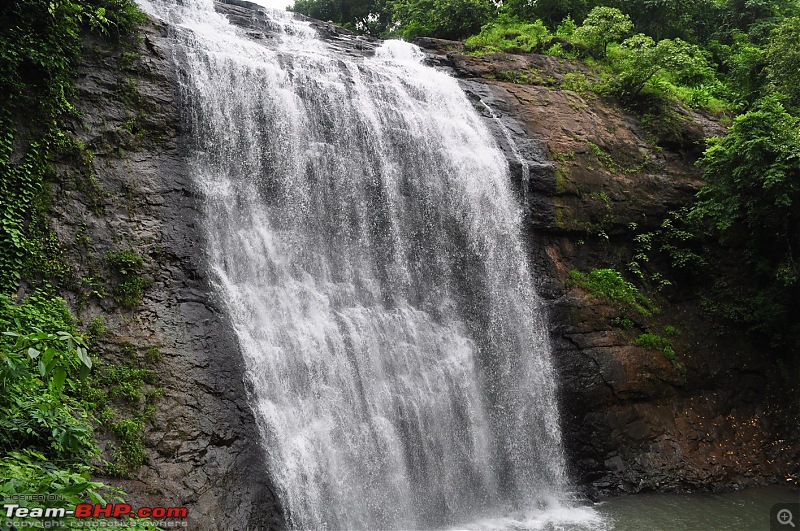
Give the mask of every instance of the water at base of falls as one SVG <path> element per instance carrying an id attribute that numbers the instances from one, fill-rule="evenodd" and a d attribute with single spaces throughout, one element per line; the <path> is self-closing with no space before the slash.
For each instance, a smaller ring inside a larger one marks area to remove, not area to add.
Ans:
<path id="1" fill-rule="evenodd" d="M 387 42 L 371 57 L 344 57 L 316 36 L 310 25 L 274 11 L 266 15 L 276 33 L 267 46 L 249 40 L 214 10 L 211 0 L 142 2 L 145 10 L 172 24 L 194 148 L 190 164 L 203 195 L 210 264 L 238 336 L 253 391 L 251 399 L 264 442 L 269 469 L 292 529 L 538 528 L 564 524 L 597 528 L 601 521 L 589 509 L 571 508 L 568 500 L 548 339 L 540 300 L 533 286 L 520 233 L 520 210 L 510 189 L 507 163 L 454 79 L 422 64 L 422 53 L 409 43 Z"/>

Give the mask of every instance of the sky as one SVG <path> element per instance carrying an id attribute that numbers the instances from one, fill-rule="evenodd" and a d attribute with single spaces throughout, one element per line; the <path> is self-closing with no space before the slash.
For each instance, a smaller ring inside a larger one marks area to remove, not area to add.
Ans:
<path id="1" fill-rule="evenodd" d="M 248 0 L 254 3 L 267 7 L 279 9 L 284 9 L 288 6 L 293 4 L 295 0 Z"/>

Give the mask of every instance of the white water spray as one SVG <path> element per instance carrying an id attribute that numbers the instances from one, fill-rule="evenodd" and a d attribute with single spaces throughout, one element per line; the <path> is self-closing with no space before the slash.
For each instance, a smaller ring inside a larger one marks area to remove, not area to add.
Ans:
<path id="1" fill-rule="evenodd" d="M 549 345 L 539 297 L 534 290 L 520 233 L 520 210 L 510 189 L 507 164 L 488 131 L 454 79 L 422 64 L 423 54 L 411 44 L 387 41 L 373 57 L 342 57 L 316 36 L 309 24 L 275 11 L 267 16 L 279 35 L 268 47 L 252 41 L 213 10 L 211 0 L 192 0 L 180 6 L 157 2 L 144 4 L 145 10 L 173 25 L 177 56 L 185 75 L 184 95 L 195 145 L 190 164 L 204 197 L 210 261 L 238 336 L 254 392 L 252 399 L 272 476 L 292 529 L 416 529 L 479 525 L 474 522 L 548 522 L 561 511 L 566 485 Z M 508 516 L 537 513 L 538 518 Z"/>

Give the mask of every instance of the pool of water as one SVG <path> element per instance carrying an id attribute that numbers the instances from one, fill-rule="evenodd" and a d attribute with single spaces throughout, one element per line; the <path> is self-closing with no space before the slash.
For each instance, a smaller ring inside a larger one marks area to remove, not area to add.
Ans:
<path id="1" fill-rule="evenodd" d="M 453 526 L 447 531 L 698 531 L 800 531 L 800 494 L 797 490 L 779 486 L 775 486 L 722 493 L 673 494 L 649 493 L 621 496 L 593 504 L 582 505 L 567 501 L 552 500 L 548 504 L 528 510 L 488 516 Z M 791 522 L 777 523 L 777 510 L 789 507 Z"/>
<path id="2" fill-rule="evenodd" d="M 598 503 L 594 507 L 611 529 L 618 531 L 668 530 L 729 531 L 770 530 L 771 507 L 780 503 L 800 503 L 800 494 L 795 490 L 777 486 L 771 487 L 747 489 L 735 492 L 683 494 L 642 494 L 623 496 Z M 793 527 L 788 523 L 775 527 L 791 531 L 800 531 L 800 513 L 793 511 Z"/>

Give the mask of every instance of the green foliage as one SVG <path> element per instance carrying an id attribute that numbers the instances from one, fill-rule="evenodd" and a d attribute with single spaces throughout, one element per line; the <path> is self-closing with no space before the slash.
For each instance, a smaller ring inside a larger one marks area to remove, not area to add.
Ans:
<path id="1" fill-rule="evenodd" d="M 496 80 L 505 81 L 517 84 L 536 84 L 542 81 L 538 72 L 532 69 L 528 70 L 507 70 L 496 73 Z"/>
<path id="2" fill-rule="evenodd" d="M 47 207 L 47 189 L 44 184 L 44 177 L 47 170 L 47 156 L 55 147 L 56 140 L 49 135 L 29 145 L 27 151 L 18 162 L 14 161 L 15 144 L 25 142 L 15 134 L 10 120 L 0 116 L 0 196 L 4 197 L 0 211 L 0 285 L 0 289 L 13 289 L 21 277 L 32 277 L 41 272 L 50 272 L 52 257 L 48 255 L 48 235 L 42 229 L 44 214 Z"/>
<path id="3" fill-rule="evenodd" d="M 706 184 L 698 195 L 699 199 L 691 213 L 693 219 L 707 223 L 713 237 L 739 254 L 749 282 L 738 289 L 741 319 L 755 331 L 766 333 L 773 344 L 797 349 L 800 345 L 800 314 L 795 301 L 800 300 L 800 213 L 797 207 L 800 197 L 800 119 L 789 114 L 775 97 L 759 101 L 753 110 L 736 118 L 726 136 L 709 140 L 709 146 L 700 163 L 705 168 Z"/>
<path id="4" fill-rule="evenodd" d="M 71 333 L 76 333 L 75 320 L 71 314 L 63 298 L 50 296 L 46 290 L 37 290 L 26 298 L 22 304 L 16 304 L 12 295 L 0 295 L 0 329 L 7 331 L 15 326 L 21 329 L 39 328 L 46 332 L 53 333 L 60 331 L 65 331 Z"/>
<path id="5" fill-rule="evenodd" d="M 144 427 L 152 415 L 152 407 L 146 414 L 111 422 L 108 427 L 116 435 L 118 443 L 113 453 L 113 459 L 107 466 L 107 473 L 120 477 L 134 477 L 135 473 L 144 463 L 146 459 L 146 455 L 143 443 L 143 435 Z"/>
<path id="6" fill-rule="evenodd" d="M 90 481 L 89 466 L 79 466 L 72 469 L 55 467 L 46 456 L 34 450 L 27 449 L 20 451 L 9 451 L 0 460 L 0 499 L 5 495 L 34 494 L 55 495 L 53 500 L 48 502 L 48 506 L 69 509 L 73 509 L 75 505 L 85 502 L 84 495 L 96 503 L 105 503 L 107 495 L 111 494 L 111 499 L 117 499 L 120 492 L 97 482 Z M 11 528 L 15 520 L 6 518 L 4 510 L 0 515 L 0 524 L 4 528 Z M 22 500 L 14 501 L 21 506 L 41 506 L 41 502 Z M 61 521 L 66 525 L 77 522 L 70 517 Z"/>
<path id="7" fill-rule="evenodd" d="M 592 83 L 587 79 L 586 75 L 580 72 L 569 72 L 563 75 L 560 87 L 566 90 L 571 90 L 583 95 L 593 91 Z"/>
<path id="8" fill-rule="evenodd" d="M 17 377 L 13 383 L 7 381 L 3 388 L 6 394 L 2 408 L 5 417 L 0 421 L 0 449 L 7 451 L 22 447 L 33 447 L 38 449 L 49 458 L 56 460 L 64 459 L 88 462 L 97 452 L 92 429 L 87 417 L 76 401 L 64 396 L 58 388 L 63 385 L 66 374 L 55 371 L 49 381 L 43 384 L 34 378 Z"/>
<path id="9" fill-rule="evenodd" d="M 569 274 L 569 280 L 575 284 L 582 287 L 598 297 L 602 297 L 629 307 L 643 315 L 648 316 L 658 311 L 658 308 L 631 283 L 623 278 L 619 272 L 613 269 L 595 269 L 586 274 L 573 269 Z"/>
<path id="10" fill-rule="evenodd" d="M 163 358 L 163 354 L 158 346 L 152 345 L 147 348 L 145 354 L 145 361 L 149 364 L 154 364 L 160 362 Z"/>
<path id="11" fill-rule="evenodd" d="M 89 415 L 78 396 L 92 365 L 85 342 L 77 333 L 73 319 L 62 299 L 37 291 L 17 305 L 9 296 L 0 296 L 0 329 L 4 331 L 0 338 L 0 494 L 24 494 L 29 493 L 58 494 L 64 497 L 63 503 L 72 504 L 83 502 L 85 496 L 102 501 L 103 484 L 88 480 L 92 461 L 98 454 Z M 0 516 L 0 523 L 7 524 Z"/>
<path id="12" fill-rule="evenodd" d="M 637 30 L 650 36 L 657 40 L 665 38 L 679 38 L 692 41 L 704 41 L 720 30 L 723 13 L 720 0 L 610 0 L 606 4 L 620 9 L 629 14 Z"/>
<path id="13" fill-rule="evenodd" d="M 398 28 L 396 32 L 405 39 L 412 40 L 418 37 L 430 36 L 447 39 L 463 39 L 479 31 L 483 25 L 487 23 L 496 12 L 496 8 L 492 0 L 395 0 L 392 4 L 393 20 Z"/>
<path id="14" fill-rule="evenodd" d="M 727 135 L 709 140 L 709 147 L 700 163 L 706 170 L 707 184 L 699 195 L 701 201 L 693 211 L 693 216 L 712 220 L 720 234 L 727 234 L 737 223 L 745 226 L 755 239 L 761 231 L 768 231 L 770 235 L 782 237 L 782 253 L 790 248 L 793 227 L 787 225 L 792 219 L 800 188 L 798 173 L 800 166 L 800 131 L 797 118 L 787 113 L 778 101 L 768 99 L 762 101 L 754 110 L 736 118 Z"/>
<path id="15" fill-rule="evenodd" d="M 642 333 L 634 342 L 634 344 L 643 348 L 651 350 L 656 350 L 661 351 L 668 360 L 673 361 L 675 360 L 675 352 L 669 340 L 656 334 L 648 333 Z"/>
<path id="16" fill-rule="evenodd" d="M 48 160 L 70 147 L 69 137 L 58 127 L 57 122 L 61 117 L 74 111 L 70 102 L 74 69 L 80 56 L 82 33 L 89 31 L 120 36 L 131 31 L 143 16 L 130 0 L 61 0 L 49 2 L 38 0 L 13 0 L 0 4 L 0 195 L 3 199 L 0 216 L 0 290 L 12 289 L 21 277 L 35 279 L 63 273 L 46 222 L 48 191 L 45 182 L 49 169 Z"/>
<path id="17" fill-rule="evenodd" d="M 155 386 L 155 374 L 150 370 L 139 366 L 136 361 L 132 360 L 123 365 L 105 365 L 92 378 L 89 386 L 86 390 L 85 400 L 90 406 L 90 410 L 96 414 L 103 428 L 114 435 L 115 441 L 111 461 L 106 464 L 106 473 L 119 477 L 133 477 L 146 459 L 144 444 L 144 430 L 155 411 L 154 401 L 161 396 L 161 389 Z M 149 359 L 146 353 L 145 360 Z"/>
<path id="18" fill-rule="evenodd" d="M 86 332 L 86 337 L 89 342 L 94 342 L 96 341 L 107 333 L 106 322 L 105 317 L 101 315 L 94 319 L 87 325 Z"/>
<path id="19" fill-rule="evenodd" d="M 144 291 L 151 283 L 141 276 L 144 260 L 134 250 L 120 250 L 108 253 L 106 258 L 109 266 L 116 277 L 117 281 L 112 293 L 115 300 L 127 308 L 134 308 L 140 304 Z"/>
<path id="20" fill-rule="evenodd" d="M 611 319 L 611 325 L 617 328 L 620 328 L 624 330 L 629 330 L 633 328 L 635 324 L 630 318 L 617 316 Z"/>
<path id="21" fill-rule="evenodd" d="M 599 6 L 592 9 L 581 26 L 575 30 L 574 37 L 588 47 L 596 57 L 605 57 L 607 50 L 608 44 L 612 42 L 618 42 L 632 31 L 633 25 L 629 16 L 623 13 L 618 9 L 610 7 Z"/>
<path id="22" fill-rule="evenodd" d="M 537 20 L 533 23 L 509 22 L 503 23 L 499 22 L 488 24 L 481 29 L 480 33 L 469 38 L 465 42 L 467 51 L 478 54 L 483 54 L 505 52 L 533 52 L 538 51 L 551 40 L 552 36 L 542 22 Z"/>
<path id="23" fill-rule="evenodd" d="M 142 388 L 146 381 L 152 383 L 152 373 L 146 369 L 138 368 L 130 363 L 122 366 L 113 366 L 107 367 L 100 377 L 98 383 L 110 389 L 109 398 L 123 398 L 133 405 L 138 405 L 144 398 Z"/>
<path id="24" fill-rule="evenodd" d="M 583 56 L 585 61 L 595 67 L 591 82 L 583 72 L 572 72 L 565 75 L 562 86 L 586 95 L 595 94 L 603 96 L 616 95 L 630 102 L 639 102 L 644 94 L 655 101 L 648 111 L 651 115 L 665 113 L 677 103 L 718 113 L 724 112 L 731 108 L 734 94 L 719 78 L 709 52 L 696 45 L 677 38 L 658 41 L 644 34 L 638 34 L 617 44 L 633 27 L 630 18 L 618 9 L 604 6 L 592 9 L 581 26 L 577 27 L 569 16 L 562 20 L 553 35 L 541 19 L 520 18 L 504 4 L 501 14 L 464 42 L 467 52 L 476 55 L 501 52 L 520 53 L 543 53 L 573 59 Z M 503 80 L 528 83 L 527 76 L 508 71 L 503 74 Z M 718 45 L 716 49 L 726 57 L 733 57 L 731 46 Z M 595 62 L 587 53 L 599 59 Z"/>
<path id="25" fill-rule="evenodd" d="M 52 508 L 74 509 L 77 504 L 89 502 L 104 505 L 108 503 L 123 502 L 124 491 L 91 480 L 89 467 L 84 465 L 65 468 L 56 466 L 42 454 L 34 450 L 27 449 L 22 451 L 11 451 L 0 460 L 0 498 L 8 497 L 12 495 L 35 494 L 48 496 L 47 507 Z M 83 528 L 86 524 L 86 520 L 68 516 L 64 518 L 41 518 L 39 527 L 44 528 L 56 527 L 55 523 L 66 529 Z M 125 529 L 148 531 L 158 531 L 147 519 L 127 519 Z M 4 510 L 0 515 L 0 526 L 5 529 L 19 528 L 20 519 L 8 519 Z M 22 507 L 42 507 L 42 502 L 34 497 L 27 499 L 21 497 L 13 502 Z M 26 520 L 25 523 L 33 524 L 33 520 Z"/>
<path id="26" fill-rule="evenodd" d="M 144 262 L 143 258 L 136 253 L 136 251 L 130 250 L 120 250 L 107 253 L 107 261 L 110 267 L 120 274 L 123 275 L 135 274 L 139 272 Z"/>
<path id="27" fill-rule="evenodd" d="M 782 19 L 800 14 L 800 4 L 795 0 L 726 0 L 722 3 L 721 24 L 719 33 L 723 35 L 727 33 L 740 32 L 748 33 L 755 42 L 762 42 L 766 40 L 771 30 L 779 24 Z"/>
<path id="28" fill-rule="evenodd" d="M 714 72 L 698 47 L 678 39 L 673 40 L 667 39 L 656 42 L 651 37 L 641 34 L 637 34 L 621 43 L 626 53 L 618 64 L 620 94 L 634 99 L 644 89 L 645 85 L 661 71 L 666 70 L 673 74 L 675 80 L 684 84 L 697 84 L 714 79 Z"/>
<path id="29" fill-rule="evenodd" d="M 77 368 L 90 370 L 92 366 L 92 362 L 87 353 L 85 341 L 81 337 L 75 336 L 68 332 L 63 331 L 53 334 L 35 328 L 33 333 L 20 333 L 8 331 L 2 333 L 16 341 L 3 355 L 6 364 L 0 372 L 0 379 L 12 379 L 27 371 L 28 362 L 35 362 L 42 378 L 51 378 L 61 385 L 56 385 L 58 392 L 63 390 L 65 373 L 69 370 Z"/>
<path id="30" fill-rule="evenodd" d="M 571 16 L 567 14 L 561 21 L 558 25 L 555 32 L 555 36 L 559 38 L 566 39 L 571 39 L 578 27 Z"/>
<path id="31" fill-rule="evenodd" d="M 642 281 L 650 282 L 657 290 L 673 283 L 656 270 L 648 266 L 658 259 L 666 261 L 671 269 L 672 277 L 681 274 L 692 274 L 700 272 L 706 266 L 706 260 L 701 253 L 699 236 L 695 227 L 686 220 L 690 217 L 688 208 L 682 208 L 668 213 L 667 217 L 663 219 L 659 228 L 651 231 L 636 234 L 633 239 L 635 245 L 634 255 L 628 265 L 628 270 L 638 277 Z M 632 231 L 636 232 L 638 225 L 632 222 L 629 227 Z"/>
<path id="32" fill-rule="evenodd" d="M 733 42 L 730 46 L 716 42 L 712 43 L 712 49 L 721 59 L 725 69 L 725 74 L 729 88 L 739 103 L 751 103 L 757 99 L 765 82 L 765 78 L 762 74 L 766 65 L 766 60 L 764 47 L 751 42 L 747 35 L 737 32 L 732 35 Z"/>
<path id="33" fill-rule="evenodd" d="M 74 392 L 79 386 L 79 380 L 87 376 L 92 366 L 84 340 L 79 336 L 63 300 L 57 298 L 47 299 L 42 292 L 37 292 L 18 305 L 14 304 L 9 297 L 0 297 L 0 326 L 4 331 L 0 337 L 0 385 L 3 391 L 0 397 L 0 452 L 7 452 L 20 447 L 35 448 L 53 458 L 66 458 L 81 462 L 88 461 L 96 452 L 86 413 L 74 399 Z"/>
<path id="34" fill-rule="evenodd" d="M 567 17 L 580 20 L 584 19 L 590 8 L 590 2 L 586 0 L 505 0 L 502 4 L 502 10 L 505 15 L 527 21 L 540 20 L 549 27 L 553 27 Z"/>
<path id="35" fill-rule="evenodd" d="M 766 71 L 766 77 L 770 85 L 770 90 L 779 97 L 785 100 L 785 104 L 796 111 L 800 111 L 800 17 L 787 18 L 771 32 L 769 43 L 766 49 L 765 57 L 767 62 Z"/>
<path id="36" fill-rule="evenodd" d="M 295 12 L 314 18 L 340 24 L 348 29 L 377 37 L 383 35 L 387 30 L 391 22 L 391 2 L 384 0 L 295 0 L 294 5 L 288 8 Z"/>

